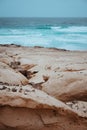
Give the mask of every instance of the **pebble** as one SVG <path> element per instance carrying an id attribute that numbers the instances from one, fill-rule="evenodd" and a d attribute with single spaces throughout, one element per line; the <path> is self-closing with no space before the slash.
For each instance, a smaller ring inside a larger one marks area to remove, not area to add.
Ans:
<path id="1" fill-rule="evenodd" d="M 12 92 L 17 92 L 17 89 L 16 88 L 12 88 Z"/>
<path id="2" fill-rule="evenodd" d="M 4 90 L 8 87 L 5 86 L 1 86 L 3 87 L 0 87 L 0 90 Z"/>

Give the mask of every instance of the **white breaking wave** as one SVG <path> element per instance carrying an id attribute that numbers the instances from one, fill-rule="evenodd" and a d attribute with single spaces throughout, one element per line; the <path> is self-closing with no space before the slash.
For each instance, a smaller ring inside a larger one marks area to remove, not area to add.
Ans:
<path id="1" fill-rule="evenodd" d="M 41 36 L 43 34 L 39 33 L 41 32 L 37 30 L 37 31 L 30 29 L 10 29 L 6 28 L 4 29 L 0 29 L 0 35 L 28 35 L 35 36 L 33 35 Z"/>
<path id="2" fill-rule="evenodd" d="M 60 32 L 71 33 L 75 33 L 79 32 L 77 33 L 85 32 L 83 33 L 87 32 L 87 27 L 83 26 L 72 26 L 64 28 L 60 27 L 52 27 L 50 28 L 54 31 Z"/>
<path id="3" fill-rule="evenodd" d="M 87 50 L 87 27 L 83 26 L 79 27 L 81 26 L 73 26 L 65 27 L 65 28 L 60 26 L 58 27 L 53 27 L 50 29 L 35 29 L 25 28 L 20 29 L 14 28 L 16 29 L 12 28 L 1 28 L 0 31 L 0 44 L 12 44 L 10 43 L 18 44 L 26 46 L 39 46 L 52 47 L 63 48 L 73 50 Z"/>
<path id="4" fill-rule="evenodd" d="M 43 46 L 47 46 L 49 43 L 49 39 L 46 39 L 42 37 L 33 36 L 35 37 L 27 36 L 6 36 L 2 37 L 4 36 L 0 36 L 0 43 L 5 44 L 11 44 L 11 43 L 23 45 L 28 46 L 28 45 L 31 46 L 37 46 L 35 45 Z"/>

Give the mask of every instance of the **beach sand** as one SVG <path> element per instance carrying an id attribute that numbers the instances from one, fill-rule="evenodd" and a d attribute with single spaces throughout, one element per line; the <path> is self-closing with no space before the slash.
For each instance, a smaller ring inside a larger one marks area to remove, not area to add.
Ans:
<path id="1" fill-rule="evenodd" d="M 25 47 L 17 45 L 11 44 L 13 45 L 0 45 L 0 130 L 87 130 L 87 51 L 75 51 L 63 50 L 55 48 L 45 48 L 37 46 L 33 47 Z"/>

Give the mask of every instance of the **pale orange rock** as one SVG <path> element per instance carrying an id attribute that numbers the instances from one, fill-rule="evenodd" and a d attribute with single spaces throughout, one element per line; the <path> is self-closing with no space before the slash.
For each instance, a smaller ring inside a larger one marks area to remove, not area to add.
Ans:
<path id="1" fill-rule="evenodd" d="M 28 84 L 29 81 L 25 78 L 27 77 L 25 77 L 20 73 L 14 70 L 7 65 L 1 62 L 0 63 L 0 83 L 2 84 L 15 85 L 23 85 Z"/>
<path id="2" fill-rule="evenodd" d="M 31 47 L 30 48 L 13 45 L 2 45 L 0 48 L 0 130 L 87 130 L 87 51 L 67 51 L 53 48 Z"/>

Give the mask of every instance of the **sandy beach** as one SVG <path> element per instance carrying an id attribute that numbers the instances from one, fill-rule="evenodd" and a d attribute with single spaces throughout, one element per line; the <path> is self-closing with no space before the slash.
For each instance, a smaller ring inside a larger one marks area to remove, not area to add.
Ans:
<path id="1" fill-rule="evenodd" d="M 87 130 L 87 51 L 73 51 L 65 50 L 54 48 L 45 48 L 37 46 L 33 47 L 25 47 L 18 45 L 11 44 L 13 45 L 0 45 L 0 130 Z"/>

